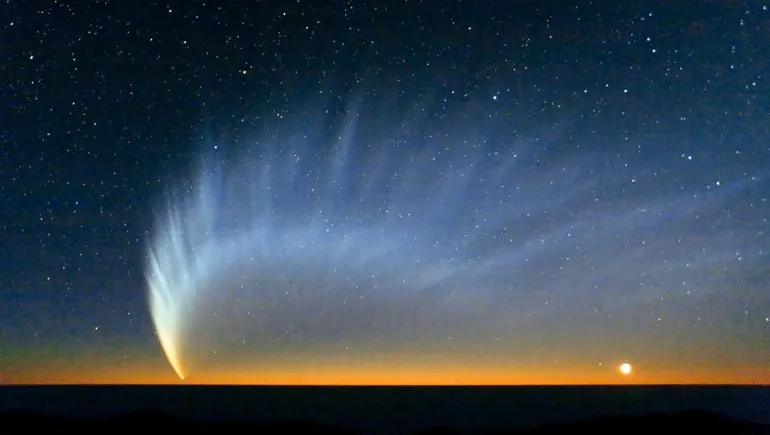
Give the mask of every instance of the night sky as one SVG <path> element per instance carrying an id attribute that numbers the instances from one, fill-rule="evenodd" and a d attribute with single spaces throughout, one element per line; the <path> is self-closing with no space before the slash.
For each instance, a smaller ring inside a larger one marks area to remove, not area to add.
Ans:
<path id="1" fill-rule="evenodd" d="M 0 13 L 0 383 L 471 384 L 714 383 L 769 383 L 770 373 L 770 2 L 692 1 L 324 1 L 265 2 L 7 1 Z"/>

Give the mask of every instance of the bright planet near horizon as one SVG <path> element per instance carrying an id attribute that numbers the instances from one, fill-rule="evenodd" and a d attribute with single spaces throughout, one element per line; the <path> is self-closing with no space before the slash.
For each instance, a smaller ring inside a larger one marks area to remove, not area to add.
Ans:
<path id="1" fill-rule="evenodd" d="M 620 365 L 619 369 L 621 373 L 625 375 L 629 375 L 632 371 L 632 367 L 631 364 L 627 363 L 624 363 Z"/>

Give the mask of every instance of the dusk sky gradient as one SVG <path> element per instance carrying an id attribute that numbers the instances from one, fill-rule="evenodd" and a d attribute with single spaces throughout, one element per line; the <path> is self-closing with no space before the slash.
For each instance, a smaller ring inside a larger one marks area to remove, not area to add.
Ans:
<path id="1" fill-rule="evenodd" d="M 770 383 L 770 219 L 770 5 L 759 2 L 568 2 L 484 1 L 207 2 L 6 2 L 0 9 L 0 226 L 0 384 L 49 383 L 338 384 L 455 384 Z M 619 373 L 622 362 L 633 366 L 629 376 Z"/>

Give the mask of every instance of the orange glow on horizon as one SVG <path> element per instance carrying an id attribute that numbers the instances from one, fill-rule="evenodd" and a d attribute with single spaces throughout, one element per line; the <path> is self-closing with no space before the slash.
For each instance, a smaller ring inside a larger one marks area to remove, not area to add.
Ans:
<path id="1" fill-rule="evenodd" d="M 602 361 L 592 361 L 584 355 L 563 352 L 560 359 L 503 353 L 457 352 L 453 354 L 423 351 L 385 352 L 375 354 L 328 352 L 298 350 L 287 354 L 231 354 L 199 359 L 197 364 L 190 365 L 185 380 L 180 380 L 159 348 L 149 352 L 140 346 L 113 347 L 110 352 L 49 346 L 34 348 L 18 348 L 4 356 L 0 370 L 0 385 L 82 384 L 87 385 L 215 385 L 372 386 L 402 386 L 603 385 L 679 385 L 705 384 L 734 385 L 770 385 L 770 368 L 759 361 L 740 361 L 724 358 L 705 360 L 695 357 L 689 358 L 680 353 L 674 361 L 662 358 L 618 357 Z M 623 363 L 632 364 L 632 374 L 627 376 L 618 371 Z"/>
<path id="2" fill-rule="evenodd" d="M 434 364 L 402 361 L 398 364 L 347 364 L 315 366 L 305 365 L 279 365 L 244 368 L 208 367 L 190 375 L 185 381 L 181 381 L 164 360 L 117 365 L 86 361 L 76 366 L 63 367 L 52 364 L 22 371 L 6 372 L 0 378 L 0 384 L 13 385 L 75 384 L 92 385 L 222 385 L 309 386 L 466 386 L 589 385 L 662 385 L 719 384 L 770 385 L 770 368 L 749 368 L 720 370 L 704 369 L 673 370 L 669 369 L 634 370 L 634 377 L 623 376 L 618 373 L 617 366 L 572 367 L 508 367 L 497 364 L 478 363 L 474 364 Z"/>

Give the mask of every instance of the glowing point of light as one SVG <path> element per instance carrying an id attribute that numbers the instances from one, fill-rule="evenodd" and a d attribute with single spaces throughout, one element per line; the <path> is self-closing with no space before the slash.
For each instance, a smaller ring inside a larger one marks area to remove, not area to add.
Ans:
<path id="1" fill-rule="evenodd" d="M 629 375 L 632 371 L 632 366 L 628 363 L 624 363 L 620 365 L 619 369 L 621 373 L 625 375 Z"/>

